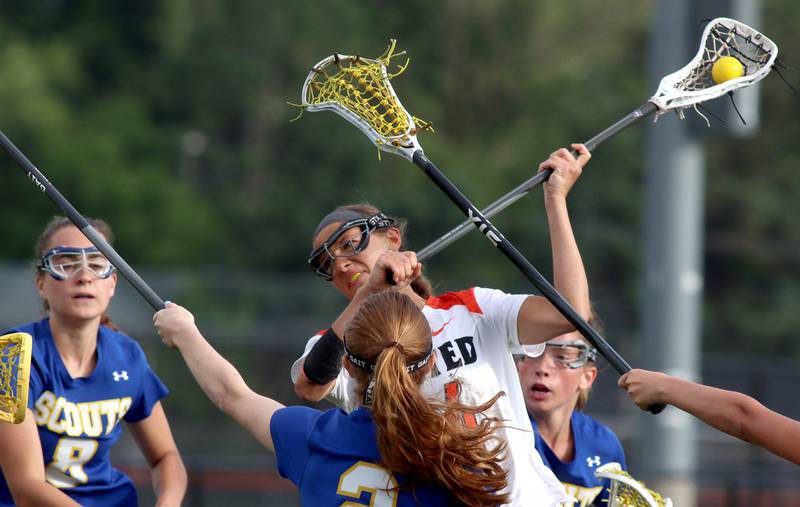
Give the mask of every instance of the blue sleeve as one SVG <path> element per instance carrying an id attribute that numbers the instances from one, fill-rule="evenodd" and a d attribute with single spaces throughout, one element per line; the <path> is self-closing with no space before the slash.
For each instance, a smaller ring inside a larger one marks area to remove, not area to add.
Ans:
<path id="1" fill-rule="evenodd" d="M 274 445 L 279 473 L 299 487 L 309 456 L 308 440 L 317 418 L 323 413 L 318 410 L 302 406 L 294 406 L 280 409 L 273 414 L 270 424 L 270 433 Z"/>
<path id="2" fill-rule="evenodd" d="M 150 367 L 142 349 L 137 343 L 134 342 L 132 364 L 136 364 L 139 371 L 137 376 L 140 380 L 139 392 L 124 417 L 125 422 L 135 423 L 143 420 L 150 416 L 153 406 L 170 392 Z"/>

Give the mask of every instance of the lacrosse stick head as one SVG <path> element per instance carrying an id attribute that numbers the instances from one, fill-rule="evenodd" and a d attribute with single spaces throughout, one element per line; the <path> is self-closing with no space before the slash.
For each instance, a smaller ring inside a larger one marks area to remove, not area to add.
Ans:
<path id="1" fill-rule="evenodd" d="M 709 22 L 703 33 L 700 47 L 694 58 L 683 68 L 666 76 L 661 80 L 657 92 L 650 100 L 657 105 L 662 112 L 673 109 L 689 107 L 750 85 L 762 79 L 770 72 L 777 57 L 778 49 L 776 44 L 768 38 L 754 29 L 738 21 L 727 18 L 716 18 Z M 745 68 L 742 76 L 717 84 L 712 78 L 712 67 L 717 60 L 726 56 L 735 57 Z"/>
<path id="2" fill-rule="evenodd" d="M 402 105 L 389 80 L 405 71 L 408 61 L 393 74 L 386 70 L 392 59 L 405 53 L 395 53 L 396 40 L 391 40 L 387 51 L 376 59 L 337 54 L 325 58 L 313 67 L 304 83 L 301 94 L 301 105 L 304 110 L 313 111 L 329 110 L 337 113 L 364 132 L 379 149 L 402 156 L 410 160 L 414 152 L 421 149 L 416 137 L 418 130 L 429 128 L 429 124 L 411 116 Z"/>
<path id="3" fill-rule="evenodd" d="M 27 405 L 32 339 L 30 334 L 24 333 L 13 333 L 0 336 L 0 421 L 17 424 L 23 421 L 26 413 Z"/>
<path id="4" fill-rule="evenodd" d="M 672 507 L 672 500 L 646 488 L 644 484 L 636 480 L 621 468 L 620 463 L 611 462 L 597 468 L 595 472 L 595 477 L 601 479 L 609 479 L 611 483 L 609 489 L 608 507 Z"/>

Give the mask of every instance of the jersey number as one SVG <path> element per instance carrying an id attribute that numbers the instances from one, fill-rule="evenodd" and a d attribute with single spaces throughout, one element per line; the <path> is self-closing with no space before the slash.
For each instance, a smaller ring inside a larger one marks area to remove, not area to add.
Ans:
<path id="1" fill-rule="evenodd" d="M 93 458 L 98 447 L 98 442 L 94 440 L 67 438 L 60 438 L 56 445 L 53 456 L 53 460 L 46 466 L 46 480 L 57 488 L 70 488 L 88 482 L 88 477 L 83 469 L 83 465 Z"/>
<path id="2" fill-rule="evenodd" d="M 397 503 L 397 492 L 392 489 L 397 487 L 397 483 L 391 472 L 375 464 L 359 461 L 341 475 L 337 491 L 339 495 L 355 498 L 360 498 L 364 492 L 370 493 L 371 497 L 369 507 L 395 507 Z M 360 507 L 364 504 L 347 501 L 341 507 Z"/>

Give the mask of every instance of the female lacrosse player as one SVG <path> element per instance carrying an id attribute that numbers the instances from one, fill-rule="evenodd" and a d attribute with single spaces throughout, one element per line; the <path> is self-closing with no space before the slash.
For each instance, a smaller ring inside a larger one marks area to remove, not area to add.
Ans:
<path id="1" fill-rule="evenodd" d="M 664 373 L 635 369 L 622 376 L 617 384 L 627 391 L 632 400 L 643 410 L 654 404 L 663 403 L 672 405 L 693 415 L 712 427 L 752 444 L 759 446 L 800 466 L 800 422 L 789 418 L 770 410 L 754 399 L 741 393 L 711 387 L 674 377 Z"/>
<path id="2" fill-rule="evenodd" d="M 504 465 L 509 474 L 509 492 L 512 505 L 556 505 L 568 498 L 555 476 L 530 449 L 534 447 L 532 433 L 512 355 L 522 351 L 522 344 L 540 344 L 532 353 L 542 353 L 544 341 L 574 329 L 545 298 L 525 295 L 508 295 L 498 290 L 477 288 L 431 297 L 429 285 L 420 280 L 422 268 L 413 252 L 403 251 L 404 224 L 368 205 L 352 205 L 339 208 L 322 219 L 315 232 L 309 262 L 316 273 L 333 284 L 351 302 L 330 328 L 309 339 L 304 355 L 291 367 L 297 395 L 314 402 L 326 396 L 349 411 L 360 401 L 347 371 L 340 371 L 343 346 L 340 338 L 347 323 L 370 294 L 391 288 L 406 294 L 423 310 L 433 331 L 433 342 L 438 354 L 431 378 L 422 386 L 426 395 L 446 400 L 455 399 L 468 404 L 483 404 L 499 391 L 507 392 L 493 407 L 493 415 L 508 422 L 496 434 L 509 442 Z M 539 166 L 540 171 L 549 168 L 554 171 L 544 186 L 545 201 L 553 250 L 555 285 L 580 315 L 589 316 L 589 301 L 586 277 L 568 217 L 566 197 L 591 155 L 583 145 L 573 145 L 579 154 L 576 159 L 566 148 L 556 151 Z M 475 424 L 476 420 L 467 415 L 468 423 Z"/>
<path id="3" fill-rule="evenodd" d="M 586 404 L 597 373 L 595 364 L 596 350 L 589 345 L 578 332 L 571 332 L 545 342 L 545 352 L 538 357 L 518 356 L 517 366 L 528 412 L 535 434 L 535 447 L 544 462 L 555 474 L 564 486 L 567 493 L 574 497 L 580 506 L 607 506 L 608 481 L 595 478 L 594 473 L 598 466 L 611 462 L 617 462 L 625 469 L 625 459 L 622 446 L 615 434 L 607 427 L 581 411 Z"/>
<path id="4" fill-rule="evenodd" d="M 345 367 L 351 374 L 363 403 L 349 414 L 339 409 L 322 411 L 302 406 L 288 407 L 250 390 L 236 369 L 214 350 L 198 331 L 191 313 L 173 303 L 155 314 L 154 323 L 164 342 L 179 349 L 197 382 L 212 401 L 253 435 L 263 445 L 276 453 L 280 474 L 298 485 L 303 505 L 324 506 L 357 505 L 436 506 L 453 505 L 453 500 L 467 505 L 488 506 L 503 503 L 507 498 L 499 492 L 507 485 L 506 474 L 500 463 L 505 444 L 494 437 L 495 419 L 486 416 L 474 428 L 463 423 L 462 414 L 477 416 L 489 409 L 503 393 L 497 393 L 479 406 L 431 402 L 423 396 L 420 387 L 433 368 L 436 354 L 432 347 L 431 330 L 424 315 L 409 297 L 395 292 L 384 292 L 368 297 L 345 330 Z"/>
<path id="5" fill-rule="evenodd" d="M 35 283 L 48 315 L 42 320 L 16 327 L 13 331 L 30 333 L 33 341 L 27 416 L 20 425 L 0 424 L 0 506 L 35 505 L 134 506 L 138 504 L 136 491 L 129 478 L 111 465 L 108 452 L 122 434 L 121 421 L 126 422 L 150 467 L 158 506 L 179 506 L 185 493 L 187 482 L 186 472 L 173 439 L 160 400 L 168 391 L 150 368 L 140 346 L 130 338 L 114 329 L 105 312 L 114 293 L 117 279 L 113 266 L 67 218 L 56 217 L 48 225 L 36 245 L 37 271 Z M 110 243 L 113 234 L 107 224 L 99 219 L 89 221 Z"/>

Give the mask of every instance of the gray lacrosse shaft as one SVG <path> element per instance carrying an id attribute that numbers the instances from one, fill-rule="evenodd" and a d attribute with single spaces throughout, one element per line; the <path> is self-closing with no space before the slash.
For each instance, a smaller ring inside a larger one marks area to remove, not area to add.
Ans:
<path id="1" fill-rule="evenodd" d="M 490 218 L 526 195 L 534 188 L 548 179 L 553 170 L 548 169 L 538 173 L 495 201 L 481 212 L 485 218 Z M 653 103 L 648 101 L 583 144 L 592 152 L 599 145 L 638 120 L 655 113 L 659 108 Z M 424 261 L 442 250 L 474 229 L 470 219 L 451 230 L 418 252 L 417 256 L 420 261 Z"/>

